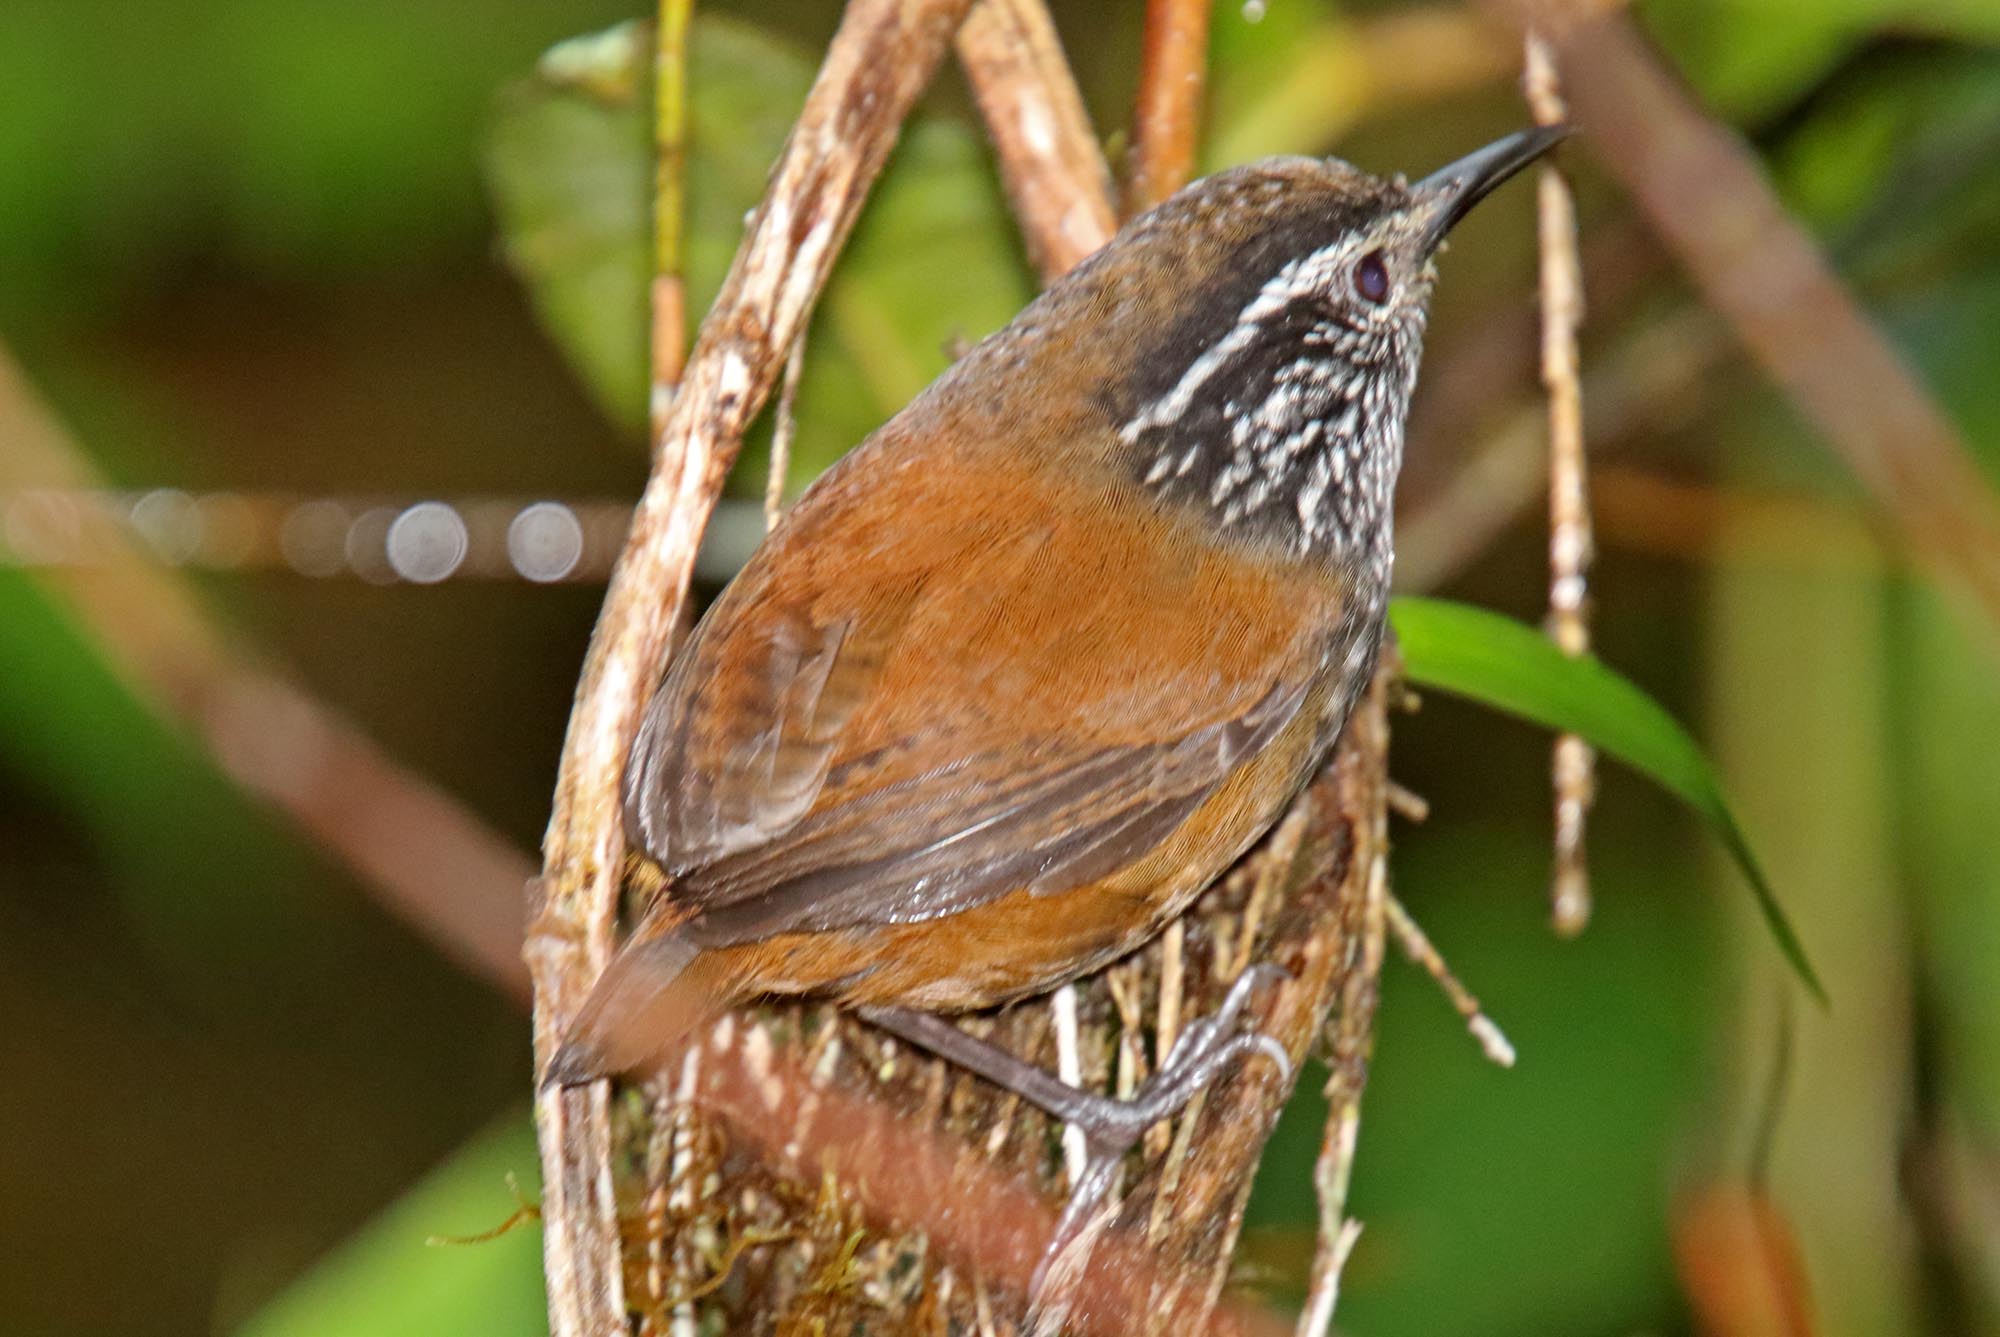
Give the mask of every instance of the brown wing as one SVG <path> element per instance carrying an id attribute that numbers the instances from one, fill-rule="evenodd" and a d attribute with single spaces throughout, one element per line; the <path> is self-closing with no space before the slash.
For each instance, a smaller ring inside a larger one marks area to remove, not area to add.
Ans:
<path id="1" fill-rule="evenodd" d="M 970 482 L 958 471 L 953 523 L 931 523 L 940 500 L 919 469 L 872 479 L 869 507 L 842 506 L 841 483 L 811 497 L 709 612 L 649 708 L 627 777 L 627 815 L 635 840 L 671 873 L 678 933 L 704 947 L 786 932 L 934 918 L 1023 888 L 1056 893 L 1115 871 L 1167 837 L 1240 762 L 1266 745 L 1297 712 L 1310 684 L 1311 627 L 1329 625 L 1297 597 L 1152 515 L 1113 523 L 1097 496 L 1051 492 L 1007 469 Z"/>

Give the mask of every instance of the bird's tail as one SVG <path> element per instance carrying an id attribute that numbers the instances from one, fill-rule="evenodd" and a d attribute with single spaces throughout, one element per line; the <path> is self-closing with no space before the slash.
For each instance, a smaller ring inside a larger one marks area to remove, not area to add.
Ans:
<path id="1" fill-rule="evenodd" d="M 597 981 L 543 1075 L 543 1086 L 569 1086 L 647 1066 L 673 1053 L 689 1033 L 721 1006 L 697 950 L 671 933 L 627 942 Z"/>

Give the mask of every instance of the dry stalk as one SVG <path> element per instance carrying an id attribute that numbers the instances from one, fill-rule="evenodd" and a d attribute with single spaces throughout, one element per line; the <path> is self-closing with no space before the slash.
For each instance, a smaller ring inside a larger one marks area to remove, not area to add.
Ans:
<path id="1" fill-rule="evenodd" d="M 1550 566 L 1549 631 L 1566 656 L 1584 656 L 1590 647 L 1587 575 L 1593 552 L 1584 449 L 1585 443 L 1578 346 L 1584 303 L 1574 196 L 1558 165 L 1549 161 L 1538 169 L 1538 230 L 1540 255 L 1541 375 L 1547 394 L 1549 454 Z M 1592 908 L 1585 847 L 1586 822 L 1595 790 L 1595 753 L 1581 736 L 1566 732 L 1555 738 L 1553 760 L 1554 814 L 1554 862 L 1551 890 L 1552 924 L 1559 935 L 1572 938 L 1585 928 Z M 1561 125 L 1569 117 L 1548 43 L 1531 29 L 1525 40 L 1524 94 L 1537 125 Z"/>
<path id="2" fill-rule="evenodd" d="M 1457 977 L 1443 956 L 1405 906 L 1392 893 L 1387 902 L 1388 928 L 1408 957 L 1429 974 L 1460 1016 L 1488 1059 L 1502 1068 L 1512 1068 L 1516 1061 L 1516 1051 L 1501 1029 L 1484 1012 L 1478 999 Z"/>
<path id="3" fill-rule="evenodd" d="M 1545 410 L 1537 405 L 1512 412 L 1462 463 L 1454 475 L 1414 508 L 1407 522 L 1398 521 L 1397 576 L 1400 589 L 1434 589 L 1465 568 L 1503 529 L 1545 492 L 1548 466 Z M 1691 310 L 1641 330 L 1598 358 L 1583 382 L 1592 406 L 1594 447 L 1600 458 L 1690 399 L 1706 375 L 1721 363 L 1728 348 L 1717 327 L 1699 311 Z"/>
<path id="4" fill-rule="evenodd" d="M 679 389 L 655 436 L 655 462 L 587 655 L 565 744 L 526 954 L 535 986 L 535 1050 L 538 1068 L 551 1054 L 612 949 L 623 849 L 617 787 L 633 726 L 662 663 L 683 601 L 699 536 L 748 425 L 763 404 L 917 92 L 921 92 L 965 9 L 965 0 L 855 0 L 845 16 L 713 309 L 705 320 Z M 545 1256 L 552 1331 L 562 1337 L 624 1333 L 626 1310 L 610 1159 L 611 1131 L 607 1083 L 575 1091 L 543 1093 L 536 1102 L 544 1173 Z"/>

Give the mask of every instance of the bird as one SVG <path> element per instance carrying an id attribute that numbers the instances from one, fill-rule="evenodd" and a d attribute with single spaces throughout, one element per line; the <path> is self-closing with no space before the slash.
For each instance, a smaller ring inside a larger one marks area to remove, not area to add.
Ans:
<path id="1" fill-rule="evenodd" d="M 1372 675 L 1383 638 L 1393 558 L 1392 503 L 1441 244 L 1477 201 L 1564 138 L 1564 127 L 1536 127 L 1501 138 L 1413 184 L 1329 158 L 1271 158 L 1205 177 L 1135 218 L 820 477 L 707 610 L 663 674 L 642 715 L 623 780 L 624 825 L 653 894 L 568 1029 L 543 1082 L 567 1086 L 660 1063 L 724 1008 L 768 996 L 818 995 L 1009 1089 L 1090 1136 L 1090 1168 L 1072 1196 L 1071 1217 L 1093 1204 L 1129 1145 L 1228 1065 L 1261 1051 L 1290 1077 L 1284 1049 L 1240 1025 L 1248 995 L 1275 972 L 1249 971 L 1214 1015 L 1191 1025 L 1148 1083 L 1126 1100 L 1078 1089 L 948 1019 L 1052 990 L 1129 954 L 1162 930 L 1271 827 L 1326 760 Z"/>

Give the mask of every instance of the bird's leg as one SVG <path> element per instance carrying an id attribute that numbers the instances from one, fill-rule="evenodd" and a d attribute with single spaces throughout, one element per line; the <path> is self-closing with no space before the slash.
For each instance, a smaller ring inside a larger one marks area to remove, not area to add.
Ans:
<path id="1" fill-rule="evenodd" d="M 1056 1119 L 1079 1127 L 1085 1135 L 1089 1154 L 1030 1289 L 1038 1292 L 1050 1264 L 1089 1222 L 1109 1190 L 1124 1155 L 1152 1125 L 1173 1116 L 1229 1066 L 1257 1052 L 1273 1061 L 1285 1081 L 1291 1078 L 1291 1063 L 1283 1047 L 1271 1036 L 1238 1029 L 1243 1011 L 1258 988 L 1285 975 L 1278 967 L 1262 963 L 1243 972 L 1215 1013 L 1186 1025 L 1158 1069 L 1129 1099 L 1081 1089 L 988 1041 L 972 1036 L 937 1014 L 879 1006 L 858 1010 L 866 1020 L 1014 1093 Z"/>

